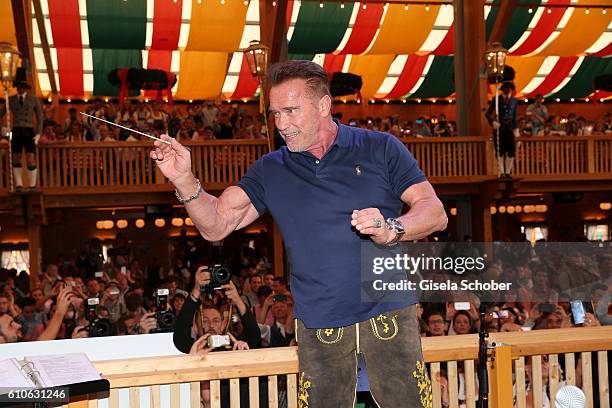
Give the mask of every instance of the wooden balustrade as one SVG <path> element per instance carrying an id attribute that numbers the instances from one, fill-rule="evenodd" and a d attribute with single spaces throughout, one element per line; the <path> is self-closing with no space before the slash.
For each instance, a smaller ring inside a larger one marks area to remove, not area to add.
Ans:
<path id="1" fill-rule="evenodd" d="M 515 166 L 515 173 L 518 178 L 547 179 L 587 179 L 608 178 L 612 177 L 612 137 L 608 135 L 596 135 L 587 137 L 570 137 L 566 136 L 542 137 L 523 137 L 518 139 Z"/>
<path id="2" fill-rule="evenodd" d="M 46 194 L 118 192 L 172 190 L 170 186 L 148 156 L 152 146 L 150 142 L 81 142 L 61 144 L 40 145 L 38 149 L 39 185 Z M 533 180 L 570 179 L 574 180 L 607 179 L 612 178 L 612 134 L 578 137 L 522 137 L 518 139 L 514 175 L 521 180 Z M 405 138 L 401 139 L 419 162 L 423 170 L 433 183 L 476 182 L 496 177 L 495 155 L 490 137 L 454 137 L 450 138 Z M 257 159 L 267 152 L 266 140 L 224 140 L 191 143 L 193 171 L 207 189 L 221 189 L 237 182 Z M 9 187 L 8 144 L 0 144 L 0 194 L 7 194 Z"/>
<path id="3" fill-rule="evenodd" d="M 401 139 L 411 152 L 426 175 L 434 181 L 444 178 L 449 182 L 456 180 L 468 180 L 475 181 L 479 178 L 485 178 L 488 174 L 486 169 L 487 139 L 482 137 L 454 137 L 452 138 L 405 138 Z"/>
<path id="4" fill-rule="evenodd" d="M 250 404 L 252 408 L 259 406 L 259 386 L 267 386 L 269 407 L 277 408 L 279 394 L 286 395 L 289 408 L 297 407 L 299 388 L 297 351 L 295 347 L 211 353 L 202 356 L 179 356 L 96 362 L 96 369 L 112 384 L 108 407 L 115 408 L 119 406 L 120 393 L 129 401 L 129 407 L 140 407 L 140 397 L 146 392 L 153 407 L 160 407 L 160 390 L 164 388 L 172 407 L 178 407 L 181 399 L 188 400 L 191 408 L 199 407 L 200 381 L 210 381 L 212 407 L 220 407 L 220 381 L 229 379 L 231 407 L 240 407 L 239 396 L 240 378 L 248 379 Z M 587 407 L 609 408 L 608 350 L 612 350 L 612 327 L 559 329 L 528 332 L 492 333 L 489 341 L 500 346 L 491 352 L 496 356 L 489 368 L 492 407 L 514 407 L 512 395 L 516 395 L 516 407 L 525 407 L 528 399 L 533 402 L 533 407 L 542 407 L 542 401 L 550 395 L 553 402 L 555 391 L 564 384 L 580 386 L 587 397 Z M 462 335 L 446 337 L 422 338 L 422 346 L 432 383 L 433 407 L 440 408 L 444 399 L 451 407 L 459 408 L 460 402 L 468 408 L 475 407 L 478 391 L 475 360 L 478 350 L 478 335 Z M 530 391 L 545 389 L 548 382 L 549 394 Z M 90 402 L 90 407 L 97 407 L 96 400 Z M 260 377 L 267 379 L 261 383 Z"/>

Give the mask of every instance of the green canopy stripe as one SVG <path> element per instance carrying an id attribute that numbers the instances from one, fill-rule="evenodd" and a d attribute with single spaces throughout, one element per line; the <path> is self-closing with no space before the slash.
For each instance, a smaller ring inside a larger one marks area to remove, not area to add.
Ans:
<path id="1" fill-rule="evenodd" d="M 452 56 L 435 56 L 429 70 L 426 74 L 426 76 L 420 87 L 412 94 L 408 97 L 415 98 L 449 97 L 454 91 L 454 64 Z"/>
<path id="2" fill-rule="evenodd" d="M 529 8 L 519 6 L 514 9 L 511 19 L 504 37 L 503 44 L 504 48 L 510 49 L 521 37 L 528 27 L 536 13 L 535 12 L 529 13 Z M 533 6 L 533 10 L 537 10 L 537 6 L 541 3 L 541 0 L 519 0 L 519 4 L 528 4 Z"/>
<path id="3" fill-rule="evenodd" d="M 608 74 L 612 73 L 612 57 L 603 58 L 599 57 L 586 57 L 579 68 L 565 86 L 559 91 L 550 97 L 563 99 L 575 97 L 577 98 L 586 97 L 595 91 L 593 84 L 596 77 L 603 74 Z"/>
<path id="4" fill-rule="evenodd" d="M 343 9 L 340 2 L 330 2 L 324 3 L 324 7 L 320 7 L 320 2 L 308 2 L 302 2 L 295 25 L 293 34 L 288 46 L 288 52 L 300 54 L 317 53 L 330 53 L 336 50 L 342 39 L 348 27 L 353 8 L 353 2 L 346 2 Z"/>
<path id="5" fill-rule="evenodd" d="M 113 70 L 119 68 L 142 68 L 142 54 L 140 50 L 108 49 L 92 49 L 94 73 L 94 85 L 93 94 L 97 96 L 118 96 L 119 92 L 119 88 L 111 84 L 108 78 L 108 74 Z M 130 96 L 135 96 L 139 95 L 139 91 L 130 91 Z"/>
<path id="6" fill-rule="evenodd" d="M 146 16 L 147 7 L 146 0 L 87 0 L 87 16 L 89 35 L 90 48 L 115 49 L 119 48 L 133 50 L 137 49 L 141 50 L 145 48 L 146 34 Z"/>

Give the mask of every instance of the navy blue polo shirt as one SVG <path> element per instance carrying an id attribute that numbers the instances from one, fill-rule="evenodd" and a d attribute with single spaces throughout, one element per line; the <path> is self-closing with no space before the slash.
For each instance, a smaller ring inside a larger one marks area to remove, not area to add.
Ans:
<path id="1" fill-rule="evenodd" d="M 290 152 L 285 146 L 260 158 L 241 179 L 239 185 L 247 194 L 260 215 L 269 210 L 281 231 L 291 266 L 291 291 L 294 297 L 294 317 L 301 319 L 307 328 L 326 328 L 344 326 L 363 321 L 387 311 L 416 303 L 415 297 L 404 302 L 382 303 L 367 303 L 361 301 L 360 283 L 361 277 L 361 245 L 368 237 L 359 235 L 351 224 L 351 214 L 355 209 L 379 208 L 384 217 L 399 217 L 403 204 L 400 198 L 405 190 L 412 185 L 426 180 L 416 161 L 402 142 L 390 134 L 340 125 L 335 141 L 320 160 L 308 152 Z"/>

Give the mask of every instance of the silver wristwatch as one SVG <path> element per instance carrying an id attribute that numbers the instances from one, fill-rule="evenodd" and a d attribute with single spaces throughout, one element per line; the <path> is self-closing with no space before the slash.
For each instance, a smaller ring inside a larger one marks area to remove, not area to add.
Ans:
<path id="1" fill-rule="evenodd" d="M 387 229 L 395 232 L 395 237 L 391 240 L 385 243 L 385 245 L 393 245 L 399 241 L 400 241 L 402 236 L 404 235 L 405 231 L 403 224 L 399 220 L 395 218 L 388 218 L 385 223 Z"/>

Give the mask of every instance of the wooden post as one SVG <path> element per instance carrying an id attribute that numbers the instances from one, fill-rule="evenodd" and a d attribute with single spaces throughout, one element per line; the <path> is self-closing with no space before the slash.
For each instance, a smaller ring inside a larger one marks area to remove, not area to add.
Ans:
<path id="1" fill-rule="evenodd" d="M 33 289 L 39 286 L 39 275 L 41 271 L 41 236 L 40 225 L 34 224 L 29 219 L 27 228 L 28 232 L 28 238 L 30 262 L 30 289 Z"/>
<path id="2" fill-rule="evenodd" d="M 484 65 L 485 39 L 486 35 L 484 22 L 484 0 L 455 0 L 453 5 L 455 26 L 454 36 L 455 52 L 455 83 L 457 106 L 458 136 L 477 135 L 483 135 L 489 132 L 484 116 L 487 105 L 487 91 L 486 76 L 482 77 L 481 73 Z"/>
<path id="3" fill-rule="evenodd" d="M 512 347 L 509 345 L 497 345 L 494 349 L 494 359 L 489 362 L 489 406 L 493 408 L 513 408 L 512 366 Z"/>

